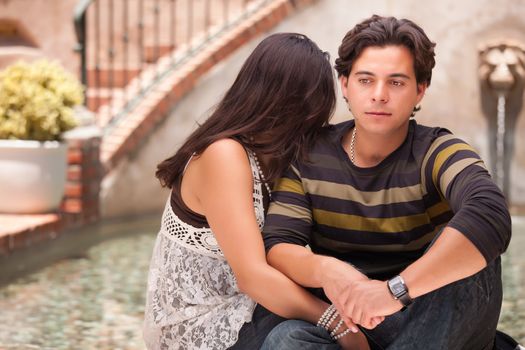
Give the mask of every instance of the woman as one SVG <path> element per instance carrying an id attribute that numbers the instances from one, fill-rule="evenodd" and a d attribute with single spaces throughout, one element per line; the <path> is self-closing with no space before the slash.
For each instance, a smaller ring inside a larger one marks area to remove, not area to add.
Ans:
<path id="1" fill-rule="evenodd" d="M 264 39 L 247 59 L 234 82 L 214 112 L 186 141 L 176 154 L 159 165 L 156 175 L 163 185 L 172 189 L 164 214 L 151 261 L 145 319 L 144 338 L 149 349 L 258 349 L 268 332 L 283 319 L 256 306 L 256 302 L 283 317 L 301 319 L 316 323 L 329 305 L 310 294 L 266 263 L 264 247 L 260 232 L 268 202 L 271 197 L 270 185 L 293 160 L 305 157 L 306 151 L 331 116 L 335 103 L 334 79 L 328 57 L 309 39 L 301 34 L 279 33 Z"/>

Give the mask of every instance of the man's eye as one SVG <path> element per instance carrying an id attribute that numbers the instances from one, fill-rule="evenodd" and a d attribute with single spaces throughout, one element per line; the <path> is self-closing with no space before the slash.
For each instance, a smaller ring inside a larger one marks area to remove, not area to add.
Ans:
<path id="1" fill-rule="evenodd" d="M 402 86 L 403 84 L 403 82 L 399 81 L 393 81 L 390 83 L 394 86 Z"/>
<path id="2" fill-rule="evenodd" d="M 362 84 L 368 84 L 372 81 L 371 80 L 366 78 L 363 78 L 359 79 L 359 82 Z"/>

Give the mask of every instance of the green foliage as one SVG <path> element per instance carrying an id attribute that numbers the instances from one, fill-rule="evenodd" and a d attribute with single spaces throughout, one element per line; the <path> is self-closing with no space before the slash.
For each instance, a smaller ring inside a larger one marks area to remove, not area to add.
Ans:
<path id="1" fill-rule="evenodd" d="M 59 140 L 62 133 L 75 127 L 77 123 L 74 117 L 73 107 L 83 103 L 83 87 L 74 76 L 63 69 L 60 65 L 44 60 L 40 60 L 33 63 L 18 62 L 0 72 L 0 139 L 13 139 L 47 141 L 52 140 Z"/>

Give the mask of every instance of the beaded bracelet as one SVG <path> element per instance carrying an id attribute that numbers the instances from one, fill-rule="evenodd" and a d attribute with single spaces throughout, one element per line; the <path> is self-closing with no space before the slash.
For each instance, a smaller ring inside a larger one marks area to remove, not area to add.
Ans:
<path id="1" fill-rule="evenodd" d="M 351 332 L 350 328 L 347 328 L 347 329 L 340 333 L 336 335 L 332 336 L 333 341 L 334 340 L 337 340 L 341 338 Z"/>
<path id="2" fill-rule="evenodd" d="M 337 316 L 338 314 L 336 309 L 334 305 L 332 304 L 326 309 L 318 321 L 317 324 L 318 327 L 321 327 L 327 330 L 329 330 L 329 326 Z"/>
<path id="3" fill-rule="evenodd" d="M 335 337 L 337 332 L 341 327 L 343 323 L 343 319 L 341 318 L 334 329 L 330 332 L 330 337 L 335 340 L 336 339 Z"/>
<path id="4" fill-rule="evenodd" d="M 344 322 L 342 318 L 338 321 L 335 327 L 331 332 L 329 327 L 339 314 L 337 310 L 332 303 L 324 312 L 321 316 L 316 325 L 325 329 L 330 332 L 330 336 L 335 342 L 352 331 L 348 328 L 339 334 L 336 334 L 341 327 Z"/>
<path id="5" fill-rule="evenodd" d="M 325 328 L 328 332 L 330 327 L 330 326 L 336 319 L 339 315 L 339 314 L 336 309 L 336 312 L 334 312 L 326 324 Z"/>

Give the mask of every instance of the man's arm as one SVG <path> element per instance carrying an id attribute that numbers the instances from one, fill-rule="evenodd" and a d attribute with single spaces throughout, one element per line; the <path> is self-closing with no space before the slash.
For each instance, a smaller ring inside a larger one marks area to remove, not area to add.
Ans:
<path id="1" fill-rule="evenodd" d="M 504 252 L 509 244 L 511 236 L 511 220 L 504 196 L 501 191 L 493 181 L 481 160 L 475 161 L 468 156 L 468 151 L 473 157 L 473 150 L 467 150 L 463 153 L 458 152 L 445 160 L 439 169 L 439 164 L 433 166 L 433 173 L 441 173 L 435 178 L 436 186 L 449 203 L 454 215 L 440 236 L 426 254 L 405 270 L 402 274 L 406 279 L 407 285 L 412 282 L 411 293 L 416 297 L 456 281 L 470 276 L 478 272 Z M 468 162 L 468 159 L 472 159 L 472 164 L 462 169 L 456 164 Z M 442 152 L 446 152 L 446 147 Z"/>
<path id="2" fill-rule="evenodd" d="M 276 268 L 297 283 L 305 287 L 322 288 L 327 296 L 341 312 L 343 306 L 342 302 L 346 299 L 346 288 L 349 282 L 358 279 L 368 279 L 351 265 L 334 258 L 315 254 L 305 246 L 309 244 L 313 220 L 311 210 L 311 204 L 303 186 L 298 168 L 293 166 L 277 184 L 273 193 L 274 199 L 270 206 L 263 231 L 264 240 L 267 252 L 267 259 L 270 265 Z M 347 319 L 347 326 L 358 329 Z M 379 323 L 383 318 L 374 321 Z"/>
<path id="3" fill-rule="evenodd" d="M 312 275 L 316 275 L 317 263 L 310 252 L 306 247 L 310 242 L 313 218 L 312 217 L 311 204 L 304 188 L 298 166 L 292 165 L 274 187 L 273 196 L 265 221 L 263 236 L 268 262 L 297 283 L 309 287 L 320 287 L 320 282 Z"/>
<path id="4" fill-rule="evenodd" d="M 460 232 L 453 228 L 446 227 L 432 246 L 423 256 L 407 267 L 401 274 L 408 288 L 410 297 L 415 298 L 440 288 L 451 283 L 475 274 L 486 266 L 486 262 L 479 250 Z M 370 280 L 356 280 L 349 283 L 348 296 L 343 307 L 346 319 L 367 328 L 373 328 L 377 325 L 373 321 L 374 317 L 391 315 L 400 310 L 403 306 L 400 301 L 393 298 L 388 289 L 386 281 Z"/>
<path id="5" fill-rule="evenodd" d="M 355 281 L 366 281 L 369 279 L 349 264 L 332 257 L 318 255 L 311 252 L 308 248 L 292 244 L 280 243 L 273 247 L 267 255 L 267 259 L 270 265 L 283 273 L 291 279 L 302 286 L 314 288 L 323 288 L 324 293 L 342 315 L 348 295 L 349 290 L 348 286 Z M 368 320 L 369 328 L 373 328 L 383 321 L 384 317 L 380 316 L 378 317 L 372 317 Z M 347 326 L 355 333 L 359 332 L 357 328 L 350 318 L 343 317 Z"/>
<path id="6" fill-rule="evenodd" d="M 500 255 L 506 248 L 510 240 L 511 223 L 504 197 L 490 177 L 479 157 L 469 146 L 456 139 L 449 139 L 441 148 L 437 147 L 429 158 L 433 160 L 424 171 L 426 175 L 426 183 L 435 187 L 448 202 L 455 215 L 438 238 L 426 253 L 401 273 L 408 287 L 410 296 L 414 298 L 442 287 L 448 284 L 475 274 Z M 401 303 L 393 299 L 388 290 L 385 282 L 376 281 L 366 282 L 357 281 L 352 283 L 350 287 L 351 298 L 347 300 L 345 314 L 356 322 L 366 324 L 371 317 L 379 315 L 385 316 L 396 312 L 402 307 Z"/>
<path id="7" fill-rule="evenodd" d="M 271 204 L 266 219 L 263 234 L 265 246 L 269 263 L 280 270 L 297 283 L 307 287 L 320 288 L 325 287 L 330 280 L 344 281 L 365 278 L 361 273 L 351 266 L 334 258 L 315 254 L 305 247 L 310 243 L 313 219 L 310 200 L 303 185 L 299 167 L 292 165 L 276 185 L 273 194 L 274 199 Z"/>

